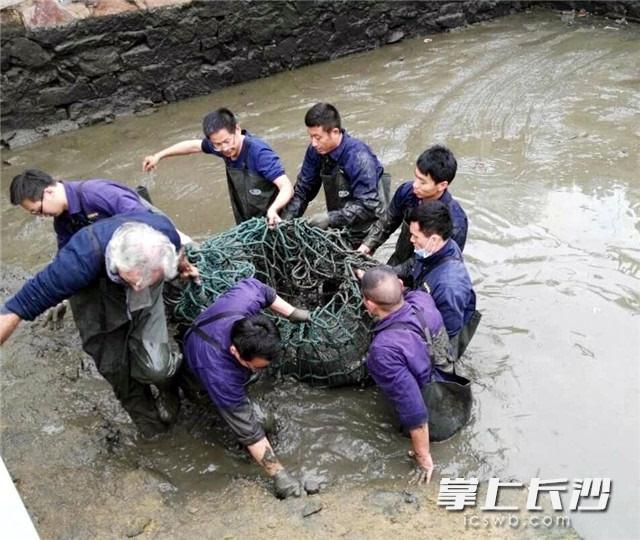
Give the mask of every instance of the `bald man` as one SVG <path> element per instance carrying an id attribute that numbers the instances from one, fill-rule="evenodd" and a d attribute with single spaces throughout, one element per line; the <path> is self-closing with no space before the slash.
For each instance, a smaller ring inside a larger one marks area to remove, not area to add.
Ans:
<path id="1" fill-rule="evenodd" d="M 380 266 L 370 269 L 362 275 L 361 281 L 364 304 L 367 310 L 376 320 L 366 362 L 371 376 L 393 405 L 403 427 L 410 435 L 413 453 L 418 466 L 418 482 L 430 482 L 434 466 L 430 451 L 428 419 L 429 415 L 423 396 L 423 387 L 439 375 L 435 367 L 439 364 L 445 366 L 452 361 L 450 346 L 443 320 L 430 295 L 422 290 L 403 292 L 403 285 L 390 266 Z"/>

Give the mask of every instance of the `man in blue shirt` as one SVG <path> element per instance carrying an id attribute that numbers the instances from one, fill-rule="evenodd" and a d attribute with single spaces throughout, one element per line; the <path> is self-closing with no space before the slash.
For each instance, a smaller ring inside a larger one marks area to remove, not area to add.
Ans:
<path id="1" fill-rule="evenodd" d="M 476 329 L 480 319 L 480 313 L 476 311 L 476 297 L 470 277 L 457 243 L 451 238 L 452 230 L 452 221 L 448 207 L 442 201 L 428 201 L 411 210 L 408 215 L 410 240 L 414 247 L 414 256 L 403 264 L 394 267 L 399 276 L 409 283 L 413 289 L 425 288 L 431 294 L 442 317 L 456 358 L 463 354 Z"/>
<path id="2" fill-rule="evenodd" d="M 372 150 L 363 142 L 350 136 L 341 126 L 341 118 L 336 108 L 328 103 L 317 103 L 306 112 L 305 122 L 311 142 L 307 149 L 296 183 L 293 197 L 283 213 L 283 219 L 302 217 L 310 202 L 319 194 L 320 186 L 324 188 L 328 211 L 311 216 L 310 223 L 321 228 L 345 228 L 348 240 L 354 248 L 360 245 L 373 223 L 383 214 L 389 199 L 390 179 Z"/>
<path id="3" fill-rule="evenodd" d="M 22 320 L 31 320 L 70 297 L 74 318 L 82 340 L 83 348 L 94 360 L 99 371 L 112 386 L 116 395 L 143 435 L 148 436 L 164 431 L 173 418 L 156 406 L 149 385 L 161 386 L 168 383 L 179 366 L 180 359 L 170 346 L 162 297 L 163 281 L 172 279 L 179 273 L 184 277 L 197 277 L 195 269 L 181 257 L 181 243 L 177 230 L 166 216 L 146 211 L 102 219 L 79 230 L 58 252 L 54 260 L 25 284 L 17 293 L 7 300 L 0 310 L 0 345 L 9 338 Z"/>
<path id="4" fill-rule="evenodd" d="M 273 227 L 281 220 L 279 213 L 292 197 L 293 188 L 279 157 L 267 143 L 242 129 L 229 109 L 221 108 L 205 116 L 203 120 L 204 139 L 198 139 L 182 141 L 144 158 L 142 167 L 145 172 L 154 170 L 160 160 L 168 157 L 193 154 L 201 152 L 221 157 L 225 163 L 230 198 L 236 225 L 253 217 L 267 217 L 269 226 Z"/>
<path id="5" fill-rule="evenodd" d="M 270 364 L 280 353 L 280 334 L 272 321 L 260 313 L 262 309 L 267 308 L 294 321 L 305 321 L 309 319 L 309 312 L 294 307 L 280 298 L 273 289 L 254 278 L 249 278 L 240 281 L 213 304 L 199 315 L 185 336 L 184 345 L 185 358 L 190 369 L 199 379 L 222 417 L 255 460 L 274 481 L 276 495 L 280 498 L 300 495 L 300 486 L 285 470 L 276 457 L 247 394 L 246 386 L 252 374 Z"/>
<path id="6" fill-rule="evenodd" d="M 358 249 L 363 254 L 372 255 L 401 224 L 402 228 L 394 252 L 387 264 L 396 265 L 407 260 L 413 252 L 409 237 L 408 224 L 406 220 L 409 211 L 425 201 L 438 200 L 446 204 L 449 209 L 453 223 L 452 237 L 462 252 L 466 242 L 468 223 L 466 214 L 458 202 L 449 193 L 448 188 L 455 176 L 457 169 L 457 162 L 452 152 L 444 146 L 436 145 L 429 148 L 418 157 L 414 173 L 415 181 L 407 181 L 399 186 L 383 217 L 376 222 Z"/>

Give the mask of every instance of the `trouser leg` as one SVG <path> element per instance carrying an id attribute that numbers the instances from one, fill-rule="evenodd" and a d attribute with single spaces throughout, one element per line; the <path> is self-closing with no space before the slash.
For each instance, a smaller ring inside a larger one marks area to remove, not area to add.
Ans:
<path id="1" fill-rule="evenodd" d="M 125 292 L 123 287 L 119 286 L 105 278 L 70 298 L 70 302 L 75 322 L 81 337 L 84 351 L 92 357 L 100 374 L 110 383 L 118 400 L 142 433 L 147 436 L 167 429 L 159 417 L 149 387 L 130 378 L 127 342 L 130 330 L 130 321 L 127 314 Z"/>

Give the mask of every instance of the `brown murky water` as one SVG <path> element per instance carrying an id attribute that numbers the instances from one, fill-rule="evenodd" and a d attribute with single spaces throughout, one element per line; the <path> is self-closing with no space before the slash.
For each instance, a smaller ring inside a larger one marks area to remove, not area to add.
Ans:
<path id="1" fill-rule="evenodd" d="M 314 101 L 327 100 L 339 107 L 348 131 L 369 143 L 392 174 L 395 185 L 411 177 L 417 154 L 437 141 L 454 149 L 460 168 L 451 190 L 468 212 L 470 227 L 466 256 L 484 318 L 464 361 L 465 372 L 476 382 L 472 423 L 453 440 L 433 446 L 438 476 L 515 479 L 527 483 L 531 477 L 567 479 L 569 492 L 573 480 L 588 477 L 612 477 L 612 495 L 607 513 L 571 513 L 571 523 L 586 538 L 636 538 L 640 536 L 640 414 L 639 371 L 640 349 L 640 237 L 638 215 L 640 196 L 640 27 L 585 16 L 568 23 L 550 11 L 534 11 L 447 34 L 416 40 L 226 89 L 211 95 L 168 106 L 147 117 L 126 118 L 48 140 L 22 150 L 3 153 L 2 182 L 2 262 L 31 272 L 49 261 L 55 247 L 49 224 L 8 206 L 7 189 L 12 176 L 27 166 L 39 167 L 63 178 L 105 177 L 148 186 L 157 205 L 167 211 L 184 231 L 201 238 L 232 226 L 221 161 L 205 155 L 164 160 L 154 175 L 141 174 L 141 157 L 182 139 L 199 137 L 203 114 L 223 104 L 237 113 L 244 128 L 268 140 L 282 156 L 289 176 L 294 179 L 307 143 L 303 121 L 304 112 Z M 279 455 L 299 475 L 332 484 L 360 486 L 400 479 L 408 469 L 402 457 L 408 443 L 397 434 L 380 394 L 372 388 L 323 391 L 288 383 L 271 390 L 267 384 L 256 391 L 277 407 L 280 416 Z M 225 485 L 234 474 L 258 476 L 258 472 L 206 426 L 187 425 L 158 443 L 129 445 L 124 454 L 156 472 L 177 490 L 175 500 Z M 82 377 L 75 383 L 89 402 L 94 378 Z M 4 415 L 25 407 L 25 402 L 3 400 Z M 80 424 L 92 405 L 85 410 L 66 421 Z M 2 351 L 8 358 L 22 347 L 16 344 Z M 4 436 L 16 429 L 5 419 Z M 6 455 L 20 452 L 3 444 Z M 10 444 L 29 444 L 18 436 Z"/>

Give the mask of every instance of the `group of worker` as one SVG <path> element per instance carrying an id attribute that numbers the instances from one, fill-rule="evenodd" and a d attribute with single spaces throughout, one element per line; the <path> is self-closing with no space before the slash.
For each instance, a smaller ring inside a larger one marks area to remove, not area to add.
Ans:
<path id="1" fill-rule="evenodd" d="M 266 308 L 295 322 L 309 321 L 309 311 L 285 302 L 272 288 L 254 278 L 241 280 L 198 316 L 184 337 L 181 353 L 169 337 L 163 295 L 174 278 L 199 281 L 198 269 L 185 258 L 184 245 L 192 240 L 178 230 L 167 216 L 132 189 L 111 180 L 59 181 L 42 171 L 30 169 L 12 179 L 10 201 L 35 215 L 53 217 L 59 248 L 55 259 L 0 307 L 0 343 L 4 343 L 23 319 L 31 321 L 46 312 L 49 318 L 61 317 L 68 298 L 84 349 L 90 355 L 141 433 L 147 437 L 165 431 L 175 419 L 180 400 L 175 375 L 181 367 L 182 354 L 189 372 L 195 375 L 236 437 L 273 480 L 277 497 L 299 496 L 300 484 L 282 466 L 270 445 L 258 412 L 247 395 L 246 384 L 254 373 L 276 360 L 281 343 L 278 328 L 261 311 Z M 346 133 L 336 107 L 320 102 L 309 109 L 304 117 L 310 140 L 295 186 L 291 183 L 277 154 L 266 142 L 241 129 L 232 112 L 222 107 L 204 117 L 204 139 L 182 141 L 143 159 L 143 171 L 153 170 L 163 158 L 205 152 L 224 159 L 232 208 L 237 224 L 254 217 L 264 217 L 273 229 L 281 221 L 301 217 L 323 186 L 327 210 L 309 217 L 310 225 L 341 230 L 350 246 L 365 256 L 370 256 L 401 226 L 400 235 L 389 263 L 359 273 L 364 306 L 375 321 L 367 361 L 369 373 L 393 405 L 401 423 L 410 436 L 420 480 L 429 480 L 434 468 L 429 442 L 429 414 L 424 396 L 425 387 L 452 372 L 457 358 L 463 353 L 479 321 L 473 287 L 462 256 L 467 234 L 467 216 L 448 190 L 458 167 L 453 153 L 443 146 L 431 146 L 417 158 L 413 180 L 402 183 L 390 200 L 390 177 L 368 145 Z"/>

